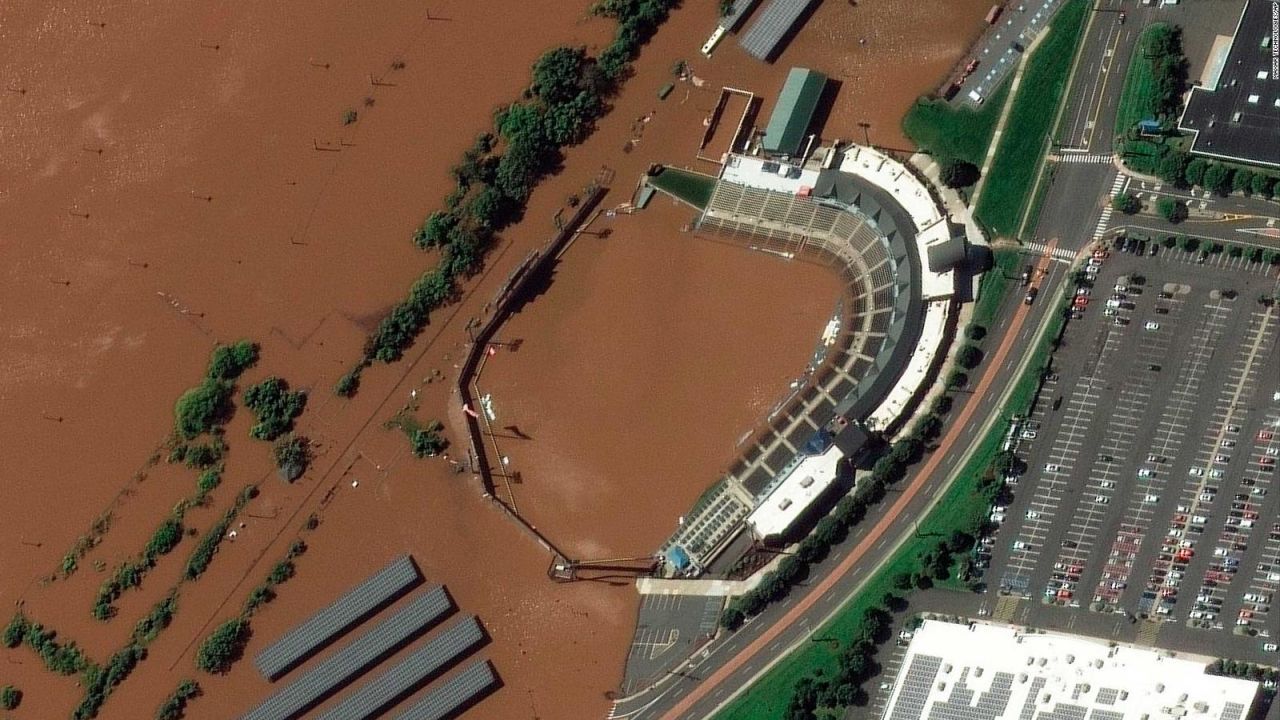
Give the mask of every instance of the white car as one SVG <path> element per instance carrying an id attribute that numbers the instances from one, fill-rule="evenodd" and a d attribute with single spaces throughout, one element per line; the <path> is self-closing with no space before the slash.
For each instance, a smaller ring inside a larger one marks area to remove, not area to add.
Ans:
<path id="1" fill-rule="evenodd" d="M 1038 437 L 1037 431 L 1033 430 L 1024 430 L 1021 434 L 1022 439 L 1032 440 Z"/>
<path id="2" fill-rule="evenodd" d="M 1026 513 L 1026 519 L 1038 519 L 1041 515 L 1037 512 L 1029 509 Z"/>
<path id="3" fill-rule="evenodd" d="M 1153 321 L 1149 321 L 1144 324 L 1144 329 L 1151 331 L 1159 330 L 1160 324 Z"/>
<path id="4" fill-rule="evenodd" d="M 1219 469 L 1210 470 L 1209 475 L 1212 478 L 1222 478 L 1224 475 L 1223 471 Z"/>
<path id="5" fill-rule="evenodd" d="M 1275 643 L 1266 643 L 1262 645 L 1263 652 L 1276 652 L 1280 647 Z"/>
<path id="6" fill-rule="evenodd" d="M 1105 504 L 1109 503 L 1109 498 L 1102 495 L 1098 495 L 1094 497 L 1094 502 L 1098 504 Z"/>
<path id="7" fill-rule="evenodd" d="M 1055 473 L 1060 472 L 1062 468 L 1059 464 L 1052 463 L 1048 463 L 1045 467 L 1046 472 Z"/>
<path id="8" fill-rule="evenodd" d="M 1138 470 L 1137 476 L 1141 478 L 1148 478 L 1152 476 L 1152 470 L 1149 468 L 1142 468 Z"/>
<path id="9" fill-rule="evenodd" d="M 1016 550 L 1029 550 L 1031 547 L 1029 543 L 1019 540 L 1013 543 L 1012 547 Z"/>
<path id="10" fill-rule="evenodd" d="M 1196 477 L 1201 477 L 1204 475 L 1204 471 L 1202 468 L 1194 467 L 1189 469 L 1189 475 Z"/>

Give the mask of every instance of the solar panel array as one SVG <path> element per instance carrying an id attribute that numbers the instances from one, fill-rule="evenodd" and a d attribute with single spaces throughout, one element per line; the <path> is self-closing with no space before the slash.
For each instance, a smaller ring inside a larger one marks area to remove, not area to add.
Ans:
<path id="1" fill-rule="evenodd" d="M 1012 697 L 1014 678 L 1013 674 L 1002 672 L 995 673 L 989 689 L 979 694 L 968 687 L 967 679 L 970 668 L 966 667 L 946 698 L 936 701 L 930 709 L 927 720 L 994 720 L 1004 714 Z M 976 704 L 974 700 L 975 694 L 977 698 Z"/>
<path id="2" fill-rule="evenodd" d="M 922 717 L 933 682 L 942 664 L 942 659 L 936 656 L 917 654 L 912 659 L 903 678 L 896 701 L 887 716 L 889 720 L 918 720 Z"/>
<path id="3" fill-rule="evenodd" d="M 282 638 L 265 649 L 255 659 L 255 664 L 264 677 L 273 681 L 318 650 L 325 646 L 384 604 L 394 598 L 421 579 L 418 569 L 409 556 L 405 555 L 398 558 L 327 607 L 319 611 L 306 621 L 287 633 Z"/>
<path id="4" fill-rule="evenodd" d="M 484 633 L 475 617 L 471 616 L 451 627 L 413 652 L 390 669 L 368 682 L 331 709 L 320 716 L 320 720 L 365 720 L 378 715 L 381 710 L 466 654 L 484 639 Z"/>
<path id="5" fill-rule="evenodd" d="M 1098 704 L 1113 705 L 1119 697 L 1119 689 L 1103 687 L 1098 689 L 1094 700 Z"/>
<path id="6" fill-rule="evenodd" d="M 740 44 L 747 53 L 761 60 L 767 60 L 773 52 L 780 41 L 785 37 L 802 13 L 812 4 L 814 0 L 772 0 L 761 12 L 759 18 L 740 39 Z"/>
<path id="7" fill-rule="evenodd" d="M 342 686 L 410 638 L 422 632 L 451 610 L 453 605 L 443 587 L 438 586 L 416 598 L 402 609 L 305 673 L 270 697 L 260 705 L 243 716 L 241 720 L 290 720 Z"/>
<path id="8" fill-rule="evenodd" d="M 480 661 L 473 664 L 425 696 L 405 712 L 399 715 L 395 720 L 441 720 L 492 687 L 496 684 L 496 676 L 487 661 Z"/>

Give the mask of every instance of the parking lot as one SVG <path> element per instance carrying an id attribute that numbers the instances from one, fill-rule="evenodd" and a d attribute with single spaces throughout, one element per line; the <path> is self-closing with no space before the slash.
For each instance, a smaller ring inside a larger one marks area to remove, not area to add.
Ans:
<path id="1" fill-rule="evenodd" d="M 1048 369 L 1032 412 L 1012 422 L 1011 445 L 1028 469 L 1011 480 L 1015 500 L 992 515 L 1000 527 L 990 541 L 987 577 L 991 589 L 1057 606 L 1183 623 L 1194 629 L 1224 631 L 1280 638 L 1280 611 L 1270 611 L 1280 580 L 1280 490 L 1273 489 L 1280 450 L 1280 356 L 1275 352 L 1280 310 L 1259 301 L 1278 290 L 1274 269 L 1234 258 L 1144 247 L 1141 255 L 1110 246 L 1075 301 L 1074 316 Z"/>

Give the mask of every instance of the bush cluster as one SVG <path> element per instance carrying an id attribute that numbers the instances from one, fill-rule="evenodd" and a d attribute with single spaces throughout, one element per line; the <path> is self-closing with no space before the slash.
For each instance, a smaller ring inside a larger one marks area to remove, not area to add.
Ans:
<path id="1" fill-rule="evenodd" d="M 665 19 L 678 0 L 602 0 L 593 7 L 593 13 L 617 19 L 618 27 L 612 42 L 594 59 L 582 47 L 559 47 L 546 52 L 533 66 L 531 84 L 523 99 L 498 110 L 495 117 L 496 134 L 482 133 L 452 172 L 458 187 L 446 198 L 444 209 L 433 212 L 414 233 L 413 240 L 419 247 L 440 249 L 441 261 L 415 283 L 407 297 L 395 306 L 366 341 L 362 361 L 338 381 L 334 391 L 348 398 L 357 390 L 361 370 L 373 361 L 392 362 L 398 359 L 428 321 L 429 313 L 455 298 L 457 281 L 468 277 L 478 269 L 494 235 L 519 218 L 535 185 L 560 164 L 562 148 L 584 141 L 606 109 L 605 99 L 612 95 L 629 70 L 630 62 Z"/>
<path id="2" fill-rule="evenodd" d="M 247 619 L 236 617 L 225 622 L 216 628 L 203 642 L 197 652 L 196 664 L 199 669 L 212 674 L 226 673 L 242 654 L 251 632 L 250 625 Z"/>
<path id="3" fill-rule="evenodd" d="M 235 519 L 246 504 L 257 495 L 257 488 L 253 485 L 249 485 L 241 491 L 232 507 L 227 510 L 221 519 L 210 528 L 200 540 L 188 560 L 185 570 L 185 577 L 189 580 L 195 580 L 206 571 L 223 540 Z"/>
<path id="4" fill-rule="evenodd" d="M 1180 188 L 1196 187 L 1223 197 L 1235 192 L 1267 198 L 1274 198 L 1278 196 L 1277 185 L 1280 181 L 1280 176 L 1265 171 L 1234 167 L 1226 164 L 1201 158 L 1193 158 L 1187 153 L 1177 150 L 1166 150 L 1156 165 L 1156 173 L 1164 180 Z"/>
<path id="5" fill-rule="evenodd" d="M 18 689 L 11 685 L 7 685 L 0 689 L 0 707 L 6 710 L 14 710 L 20 705 L 23 693 Z"/>
<path id="6" fill-rule="evenodd" d="M 243 395 L 244 404 L 255 414 L 257 422 L 250 428 L 250 436 L 260 440 L 274 440 L 292 428 L 293 421 L 304 409 L 306 402 L 306 393 L 302 391 L 290 391 L 286 380 L 272 376 L 248 388 Z"/>
<path id="7" fill-rule="evenodd" d="M 114 603 L 126 590 L 140 585 L 144 577 L 155 565 L 160 557 L 169 553 L 178 545 L 185 531 L 180 514 L 176 513 L 161 523 L 148 542 L 139 558 L 128 560 L 119 565 L 111 576 L 101 584 L 95 599 L 92 612 L 95 618 L 105 621 L 115 616 Z"/>
<path id="8" fill-rule="evenodd" d="M 6 647 L 13 648 L 24 643 L 39 655 L 46 668 L 52 672 L 66 676 L 74 675 L 84 671 L 93 665 L 74 642 L 62 644 L 57 641 L 57 632 L 45 629 L 41 624 L 30 622 L 20 611 L 12 618 L 3 635 L 3 640 Z"/>
<path id="9" fill-rule="evenodd" d="M 278 439 L 273 447 L 273 458 L 282 477 L 289 482 L 294 481 L 304 473 L 312 458 L 309 439 L 304 436 L 287 435 Z"/>
<path id="10" fill-rule="evenodd" d="M 247 369 L 255 364 L 258 358 L 258 345 L 246 340 L 242 340 L 230 345 L 218 345 L 213 349 L 205 377 L 199 385 L 186 391 L 179 399 L 175 407 L 175 422 L 177 433 L 182 439 L 189 440 L 211 431 L 225 422 L 230 411 L 230 400 L 234 387 L 234 381 Z"/>
<path id="11" fill-rule="evenodd" d="M 202 691 L 198 683 L 190 679 L 184 679 L 173 692 L 159 707 L 155 715 L 155 720 L 179 720 L 183 717 L 187 703 L 192 699 L 200 695 Z"/>
<path id="12" fill-rule="evenodd" d="M 296 571 L 293 560 L 308 549 L 302 540 L 295 540 L 290 546 L 285 558 L 276 564 L 262 583 L 251 590 L 239 615 L 225 622 L 213 631 L 204 641 L 198 651 L 196 659 L 197 667 L 206 672 L 218 674 L 227 672 L 240 657 L 252 633 L 251 620 L 256 611 L 276 597 L 275 588 L 293 577 Z"/>

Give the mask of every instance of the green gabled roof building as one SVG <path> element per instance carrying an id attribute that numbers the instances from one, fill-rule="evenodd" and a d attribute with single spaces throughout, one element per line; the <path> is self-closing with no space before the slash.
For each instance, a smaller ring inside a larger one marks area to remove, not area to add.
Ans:
<path id="1" fill-rule="evenodd" d="M 762 146 L 766 152 L 794 155 L 798 151 L 828 79 L 821 73 L 805 68 L 791 68 L 766 128 Z"/>

